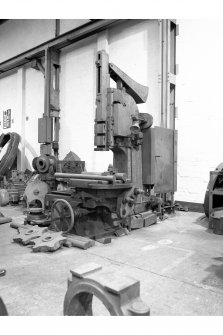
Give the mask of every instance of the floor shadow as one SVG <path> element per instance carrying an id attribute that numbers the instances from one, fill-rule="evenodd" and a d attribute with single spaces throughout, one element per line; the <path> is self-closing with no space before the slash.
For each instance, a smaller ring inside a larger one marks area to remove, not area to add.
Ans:
<path id="1" fill-rule="evenodd" d="M 202 215 L 196 219 L 194 223 L 203 227 L 206 228 L 206 232 L 212 234 L 213 234 L 213 230 L 211 229 L 209 229 L 209 219 L 205 216 L 207 215 Z"/>
<path id="2" fill-rule="evenodd" d="M 219 265 L 213 264 L 206 269 L 206 271 L 210 272 L 210 273 L 207 277 L 202 280 L 202 284 L 208 285 L 214 287 L 216 287 L 222 290 L 223 290 L 223 257 L 215 257 L 217 258 L 213 258 L 213 260 L 221 262 Z"/>
<path id="3" fill-rule="evenodd" d="M 223 257 L 217 257 L 212 259 L 215 259 L 213 260 L 222 261 L 223 263 Z"/>

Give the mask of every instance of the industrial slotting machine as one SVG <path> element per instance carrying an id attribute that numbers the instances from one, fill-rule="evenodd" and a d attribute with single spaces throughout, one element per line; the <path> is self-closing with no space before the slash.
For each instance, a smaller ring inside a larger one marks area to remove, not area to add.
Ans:
<path id="1" fill-rule="evenodd" d="M 167 147 L 166 152 L 168 151 L 168 145 L 174 148 L 171 153 L 163 158 L 167 160 L 171 156 L 172 161 L 163 162 L 164 178 L 160 170 L 158 177 L 161 183 L 166 184 L 171 180 L 173 186 L 167 187 L 166 191 L 174 191 L 176 186 L 173 182 L 174 153 L 176 149 L 176 131 L 159 127 L 151 128 L 153 121 L 152 115 L 145 113 L 140 113 L 137 105 L 146 102 L 148 94 L 148 87 L 143 86 L 133 80 L 115 65 L 109 62 L 109 55 L 103 50 L 97 53 L 96 67 L 97 75 L 96 113 L 94 130 L 95 134 L 94 142 L 96 151 L 104 151 L 113 150 L 113 165 L 109 165 L 108 170 L 103 173 L 90 172 L 70 173 L 58 172 L 57 159 L 51 155 L 42 155 L 33 159 L 33 166 L 41 181 L 45 186 L 43 206 L 48 216 L 38 221 L 43 226 L 48 224 L 50 229 L 60 232 L 78 235 L 94 239 L 98 239 L 115 233 L 118 236 L 135 228 L 146 227 L 157 222 L 157 215 L 151 209 L 155 198 L 151 194 L 154 184 L 152 173 L 156 167 L 150 158 L 153 145 L 157 138 L 162 139 L 160 146 Z M 116 82 L 116 88 L 110 88 L 110 78 Z M 34 206 L 32 210 L 35 218 L 35 211 L 39 210 Z M 28 222 L 32 221 L 29 216 Z M 159 204 L 156 198 L 155 203 Z"/>

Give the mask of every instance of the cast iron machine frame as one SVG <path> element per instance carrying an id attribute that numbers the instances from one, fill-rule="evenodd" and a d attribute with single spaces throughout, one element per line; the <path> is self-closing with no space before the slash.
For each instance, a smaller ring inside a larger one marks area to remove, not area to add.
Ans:
<path id="1" fill-rule="evenodd" d="M 71 231 L 76 234 L 93 238 L 104 236 L 121 228 L 140 228 L 156 222 L 156 216 L 149 208 L 149 202 L 148 185 L 143 185 L 142 170 L 142 153 L 143 131 L 151 127 L 153 120 L 151 115 L 139 112 L 137 104 L 146 102 L 148 94 L 148 87 L 139 84 L 132 79 L 115 65 L 109 62 L 108 54 L 103 50 L 97 53 L 96 67 L 97 73 L 95 135 L 95 151 L 113 150 L 113 165 L 108 167 L 108 171 L 101 173 L 82 172 L 81 174 L 71 174 L 52 171 L 54 164 L 52 158 L 51 175 L 63 187 L 46 195 L 46 207 L 52 208 L 52 224 L 56 230 L 63 230 L 63 223 L 61 226 L 61 216 L 71 224 L 66 227 L 66 232 Z M 117 88 L 110 88 L 110 78 L 116 82 Z M 34 162 L 39 166 L 39 160 L 45 161 L 41 156 Z M 52 204 L 57 200 L 57 208 Z M 70 208 L 74 209 L 72 214 Z"/>
<path id="2" fill-rule="evenodd" d="M 45 208 L 51 209 L 51 227 L 56 230 L 97 239 L 120 230 L 127 232 L 134 228 L 146 227 L 156 222 L 158 216 L 151 211 L 154 199 L 150 200 L 153 192 L 166 193 L 176 191 L 176 159 L 177 135 L 176 130 L 158 127 L 152 128 L 153 118 L 149 113 L 139 113 L 138 104 L 146 102 L 149 89 L 135 81 L 114 64 L 109 62 L 109 55 L 102 49 L 97 53 L 96 66 L 96 111 L 95 116 L 94 139 L 95 151 L 106 151 L 111 150 L 113 154 L 113 164 L 110 164 L 106 172 L 96 172 L 64 173 L 57 169 L 57 157 L 51 155 L 51 149 L 33 160 L 33 166 L 39 175 L 41 180 L 47 183 L 51 190 L 45 197 Z M 39 121 L 47 127 L 48 121 L 55 114 L 48 110 L 55 109 L 55 103 L 47 103 L 47 114 Z M 46 149 L 51 148 L 52 136 L 48 142 L 46 136 L 39 142 L 46 142 L 41 146 Z M 110 87 L 111 78 L 116 84 L 116 88 Z M 58 96 L 58 90 L 54 93 Z"/>

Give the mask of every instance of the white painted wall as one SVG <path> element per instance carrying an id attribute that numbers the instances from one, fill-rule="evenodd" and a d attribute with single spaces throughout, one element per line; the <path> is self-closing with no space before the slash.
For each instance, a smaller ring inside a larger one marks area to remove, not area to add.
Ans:
<path id="1" fill-rule="evenodd" d="M 60 19 L 60 34 L 62 34 L 68 31 L 76 28 L 80 26 L 89 22 L 91 21 L 87 19 Z"/>
<path id="2" fill-rule="evenodd" d="M 35 70 L 31 68 L 27 68 L 25 72 L 25 101 L 23 113 L 24 113 L 25 131 L 24 135 L 25 139 L 25 166 L 32 169 L 31 164 L 34 157 L 40 155 L 40 145 L 38 142 L 38 118 L 42 117 L 44 105 L 44 79 L 43 74 L 39 71 Z"/>
<path id="3" fill-rule="evenodd" d="M 19 134 L 21 138 L 19 148 L 20 154 L 22 150 L 25 156 L 22 160 L 19 154 L 18 168 L 25 169 L 32 169 L 31 164 L 33 158 L 40 154 L 40 147 L 38 143 L 38 118 L 42 116 L 43 111 L 44 83 L 43 75 L 40 72 L 30 68 L 23 69 L 20 69 L 14 73 L 0 80 L 0 133 L 15 132 Z M 3 129 L 3 111 L 11 108 L 11 117 L 12 119 L 11 128 Z"/>
<path id="4" fill-rule="evenodd" d="M 112 162 L 112 152 L 94 152 L 94 130 L 96 83 L 96 70 L 95 66 L 96 52 L 102 48 L 106 49 L 110 56 L 110 60 L 139 82 L 150 87 L 148 102 L 139 106 L 141 112 L 148 112 L 154 115 L 154 124 L 159 125 L 160 104 L 158 94 L 159 90 L 158 75 L 160 59 L 156 57 L 159 49 L 159 20 L 131 20 L 130 22 L 122 24 L 107 31 L 105 35 L 101 33 L 78 43 L 63 50 L 61 54 L 60 102 L 61 106 L 60 151 L 60 158 L 64 158 L 70 149 L 75 152 L 86 162 L 86 166 L 89 171 L 102 171 L 107 169 L 108 164 Z M 38 125 L 38 118 L 43 114 L 43 77 L 42 73 L 27 67 L 24 71 L 23 82 L 21 73 L 0 80 L 1 86 L 0 98 L 2 97 L 2 107 L 12 108 L 12 114 L 14 115 L 17 107 L 17 114 L 20 118 L 16 123 L 18 132 L 22 134 L 23 140 L 22 145 L 26 155 L 24 166 L 29 168 L 33 157 L 39 154 L 39 145 L 37 141 Z M 10 20 L 0 27 L 0 43 L 3 48 L 0 58 L 0 62 L 35 46 L 53 37 L 55 33 L 55 20 Z M 60 29 L 61 33 L 87 22 L 89 20 L 60 20 Z M 13 99 L 13 91 L 10 86 L 15 87 L 16 94 L 20 96 L 17 100 Z M 15 78 L 24 88 L 15 85 Z M 4 85 L 7 80 L 11 83 Z"/>
<path id="5" fill-rule="evenodd" d="M 131 20 L 130 22 L 126 22 L 109 30 L 109 59 L 135 80 L 141 84 L 149 87 L 149 95 L 146 103 L 139 105 L 138 104 L 140 112 L 153 114 L 154 119 L 154 125 L 159 126 L 160 124 L 160 104 L 161 100 L 160 95 L 160 84 L 158 76 L 161 72 L 160 65 L 160 33 L 159 20 Z"/>
<path id="6" fill-rule="evenodd" d="M 18 104 L 17 78 L 17 74 L 15 71 L 15 73 L 0 80 L 0 121 L 1 131 L 5 133 L 10 132 L 16 131 L 21 132 L 20 112 Z M 12 122 L 10 130 L 8 129 L 3 129 L 3 111 L 9 109 L 11 109 Z"/>
<path id="7" fill-rule="evenodd" d="M 154 124 L 159 125 L 160 110 L 158 74 L 159 68 L 159 59 L 157 56 L 157 50 L 159 50 L 159 24 L 158 20 L 147 20 L 143 22 L 140 20 L 134 20 L 110 29 L 109 31 L 87 39 L 67 48 L 62 51 L 60 59 L 61 67 L 60 94 L 61 118 L 60 123 L 61 127 L 60 132 L 60 157 L 63 159 L 70 149 L 80 156 L 80 158 L 86 162 L 86 167 L 88 171 L 105 171 L 113 159 L 112 152 L 94 152 L 94 128 L 95 108 L 96 86 L 96 70 L 95 63 L 97 51 L 103 48 L 109 53 L 109 59 L 135 80 L 142 84 L 150 87 L 148 102 L 139 106 L 140 112 L 144 112 L 151 113 L 154 117 Z M 111 83 L 115 88 L 115 83 L 111 81 Z"/>
<path id="8" fill-rule="evenodd" d="M 60 57 L 61 70 L 60 81 L 60 102 L 61 112 L 59 142 L 60 147 L 59 151 L 60 157 L 62 160 L 70 150 L 74 151 L 81 159 L 86 161 L 87 170 L 92 170 L 94 165 L 94 153 L 93 149 L 94 135 L 95 90 L 95 65 L 96 43 L 96 36 L 93 36 L 84 41 L 82 41 L 63 50 Z"/>
<path id="9" fill-rule="evenodd" d="M 7 20 L 4 24 L 0 26 L 0 44 L 1 48 L 0 57 L 0 62 L 2 62 L 21 53 L 38 45 L 54 37 L 55 37 L 55 20 L 37 19 L 16 19 L 14 20 Z"/>
<path id="10" fill-rule="evenodd" d="M 21 134 L 22 125 L 21 120 L 20 97 L 20 92 L 18 90 L 20 83 L 19 79 L 16 72 L 0 80 L 0 125 L 1 133 L 16 132 L 19 134 Z M 3 129 L 3 111 L 7 110 L 11 108 L 11 128 Z M 20 143 L 18 154 L 17 161 L 18 166 L 21 166 L 21 145 Z"/>
<path id="11" fill-rule="evenodd" d="M 223 24 L 222 20 L 179 20 L 180 30 L 180 34 L 177 38 L 177 62 L 180 66 L 179 74 L 177 77 L 177 104 L 179 108 L 178 112 L 179 116 L 175 123 L 178 130 L 178 191 L 174 197 L 178 200 L 202 203 L 209 178 L 209 171 L 214 170 L 219 163 L 223 161 L 222 139 L 223 111 L 222 96 L 223 84 L 222 80 L 223 76 L 223 46 L 222 42 L 223 30 Z"/>
<path id="12" fill-rule="evenodd" d="M 158 75 L 160 71 L 160 50 L 159 20 L 132 20 L 67 48 L 61 52 L 60 101 L 61 108 L 60 155 L 61 160 L 71 150 L 75 152 L 84 160 L 88 171 L 102 171 L 107 169 L 108 164 L 112 162 L 112 152 L 93 152 L 94 132 L 95 102 L 95 62 L 97 50 L 104 48 L 109 52 L 110 60 L 141 84 L 148 85 L 150 89 L 147 103 L 139 106 L 140 111 L 151 113 L 154 118 L 154 125 L 160 125 L 160 85 Z M 219 82 L 222 72 L 222 48 L 219 42 L 223 28 L 222 22 L 212 21 L 210 25 L 205 21 L 190 21 L 180 20 L 180 34 L 178 38 L 177 53 L 180 70 L 177 85 L 177 98 L 179 110 L 179 117 L 176 125 L 179 131 L 178 170 L 178 191 L 175 199 L 201 202 L 208 180 L 209 170 L 214 168 L 221 160 L 219 156 L 220 148 L 219 136 L 221 124 L 221 86 Z M 24 165 L 30 169 L 33 157 L 39 154 L 38 133 L 38 118 L 43 114 L 43 101 L 44 89 L 42 73 L 29 68 L 24 69 L 23 90 L 21 86 L 21 72 L 16 73 L 0 80 L 0 113 L 5 109 L 11 108 L 14 122 L 10 131 L 16 131 L 24 134 L 24 142 L 26 158 Z M 3 24 L 0 28 L 0 43 L 6 43 L 1 54 L 2 59 L 8 58 L 10 52 L 21 52 L 21 42 L 17 33 L 21 27 L 20 19 Z M 44 31 L 36 29 L 30 30 L 37 35 L 34 40 L 29 33 L 26 41 L 24 29 L 22 48 L 29 48 L 43 40 L 47 40 L 54 32 L 55 20 L 49 20 L 49 26 Z M 19 28 L 9 29 L 9 40 L 5 29 L 2 34 L 2 29 L 11 24 L 11 28 L 17 23 Z M 65 29 L 72 28 L 71 22 L 61 22 L 61 27 Z M 10 46 L 13 30 L 18 39 Z M 47 20 L 34 20 L 34 26 L 38 26 L 37 21 L 43 21 L 44 25 Z M 211 137 L 206 135 L 211 133 Z"/>

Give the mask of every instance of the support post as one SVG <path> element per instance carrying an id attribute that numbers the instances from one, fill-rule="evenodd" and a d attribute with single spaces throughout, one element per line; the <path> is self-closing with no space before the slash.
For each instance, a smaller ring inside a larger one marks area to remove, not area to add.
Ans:
<path id="1" fill-rule="evenodd" d="M 59 52 L 51 48 L 47 48 L 45 51 L 45 78 L 44 101 L 44 110 L 43 117 L 39 119 L 38 142 L 42 143 L 40 151 L 42 155 L 43 154 L 51 155 L 52 154 L 56 157 L 58 157 L 59 145 L 58 146 L 59 138 L 59 114 L 60 110 L 59 103 L 59 72 L 60 68 L 59 61 Z"/>
<path id="2" fill-rule="evenodd" d="M 19 161 L 17 156 L 17 168 L 22 171 L 25 171 L 26 166 L 25 165 L 25 119 L 26 115 L 25 106 L 25 70 L 23 67 L 18 70 L 17 75 L 17 87 L 18 99 L 18 103 L 19 113 L 21 113 L 21 157 Z"/>

